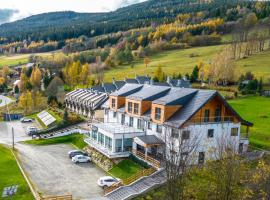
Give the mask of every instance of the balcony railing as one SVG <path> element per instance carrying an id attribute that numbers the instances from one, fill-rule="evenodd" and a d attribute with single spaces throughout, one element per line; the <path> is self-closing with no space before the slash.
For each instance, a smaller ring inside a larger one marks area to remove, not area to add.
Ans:
<path id="1" fill-rule="evenodd" d="M 195 124 L 193 125 L 201 124 L 218 123 L 231 123 L 235 122 L 235 117 L 233 116 L 217 116 L 215 117 L 202 117 L 190 119 L 187 123 L 188 125 Z"/>

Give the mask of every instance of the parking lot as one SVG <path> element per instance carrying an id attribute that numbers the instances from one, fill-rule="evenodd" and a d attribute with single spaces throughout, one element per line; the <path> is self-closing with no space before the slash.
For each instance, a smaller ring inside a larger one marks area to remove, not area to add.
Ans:
<path id="1" fill-rule="evenodd" d="M 3 143 L 11 145 L 12 143 L 12 126 L 14 129 L 14 138 L 15 142 L 23 141 L 31 139 L 26 133 L 26 130 L 28 126 L 34 126 L 38 127 L 38 125 L 36 122 L 28 123 L 22 123 L 19 121 L 13 121 L 9 122 L 0 122 L 0 143 Z"/>
<path id="2" fill-rule="evenodd" d="M 72 146 L 65 144 L 45 146 L 36 146 L 21 144 L 17 144 L 16 148 L 19 150 L 19 158 L 21 162 L 24 169 L 29 176 L 37 191 L 45 195 L 59 195 L 72 194 L 75 199 L 95 199 L 99 197 L 103 196 L 103 190 L 97 185 L 97 181 L 101 176 L 105 176 L 105 172 L 97 167 L 93 163 L 88 163 L 74 164 L 68 157 L 68 151 L 73 150 Z"/>

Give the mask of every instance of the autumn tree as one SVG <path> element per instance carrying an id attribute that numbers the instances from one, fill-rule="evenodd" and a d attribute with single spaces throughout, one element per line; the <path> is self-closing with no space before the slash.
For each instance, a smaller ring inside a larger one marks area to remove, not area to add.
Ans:
<path id="1" fill-rule="evenodd" d="M 82 67 L 82 69 L 80 75 L 81 80 L 83 84 L 83 85 L 87 85 L 89 78 L 90 74 L 89 65 L 88 64 L 84 64 Z"/>
<path id="2" fill-rule="evenodd" d="M 28 86 L 30 83 L 28 78 L 26 74 L 26 69 L 27 68 L 23 67 L 21 72 L 20 79 L 20 91 L 23 92 L 27 90 Z"/>
<path id="3" fill-rule="evenodd" d="M 149 63 L 150 63 L 150 59 L 147 57 L 145 57 L 144 60 L 145 67 L 147 68 Z"/>
<path id="4" fill-rule="evenodd" d="M 2 70 L 2 77 L 4 78 L 5 82 L 6 83 L 8 79 L 8 76 L 10 72 L 10 70 L 8 66 L 4 66 Z"/>
<path id="5" fill-rule="evenodd" d="M 22 93 L 19 99 L 19 105 L 22 109 L 23 107 L 24 113 L 24 114 L 28 114 L 32 112 L 33 108 L 33 102 L 32 93 L 30 91 L 26 91 Z"/>
<path id="6" fill-rule="evenodd" d="M 154 74 L 154 81 L 160 82 L 164 82 L 166 78 L 166 76 L 162 69 L 161 65 L 159 65 L 156 70 Z"/>
<path id="7" fill-rule="evenodd" d="M 36 89 L 40 88 L 41 81 L 42 77 L 41 71 L 40 71 L 39 67 L 35 66 L 37 67 L 34 67 L 31 74 L 30 81 L 31 85 Z"/>

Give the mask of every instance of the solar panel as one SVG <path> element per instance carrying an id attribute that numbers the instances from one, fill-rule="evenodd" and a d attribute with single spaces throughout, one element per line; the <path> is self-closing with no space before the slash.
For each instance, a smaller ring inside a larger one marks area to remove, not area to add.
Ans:
<path id="1" fill-rule="evenodd" d="M 41 112 L 37 115 L 40 120 L 47 126 L 48 126 L 56 121 L 56 120 L 51 114 L 46 111 L 43 111 Z"/>

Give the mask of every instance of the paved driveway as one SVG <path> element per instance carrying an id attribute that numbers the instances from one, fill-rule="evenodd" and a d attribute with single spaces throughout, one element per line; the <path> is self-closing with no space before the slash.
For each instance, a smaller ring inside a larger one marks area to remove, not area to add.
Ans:
<path id="1" fill-rule="evenodd" d="M 23 141 L 31 139 L 26 133 L 26 128 L 29 126 L 37 126 L 37 124 L 35 122 L 31 123 L 22 123 L 19 121 L 12 121 L 10 122 L 0 122 L 0 143 L 3 143 L 11 145 L 12 143 L 12 126 L 14 129 L 14 134 L 15 142 Z"/>
<path id="2" fill-rule="evenodd" d="M 11 99 L 5 96 L 1 95 L 0 96 L 0 107 L 4 106 L 14 101 L 14 100 Z"/>
<path id="3" fill-rule="evenodd" d="M 77 164 L 72 163 L 67 154 L 68 151 L 73 149 L 72 146 L 64 144 L 59 145 L 41 146 L 36 146 L 21 144 L 16 144 L 19 151 L 19 158 L 21 161 L 23 167 L 28 175 L 35 186 L 36 190 L 44 195 L 59 195 L 72 194 L 75 199 L 96 199 L 103 195 L 103 191 L 96 183 L 99 177 L 104 176 L 105 172 L 97 167 L 91 163 Z"/>

